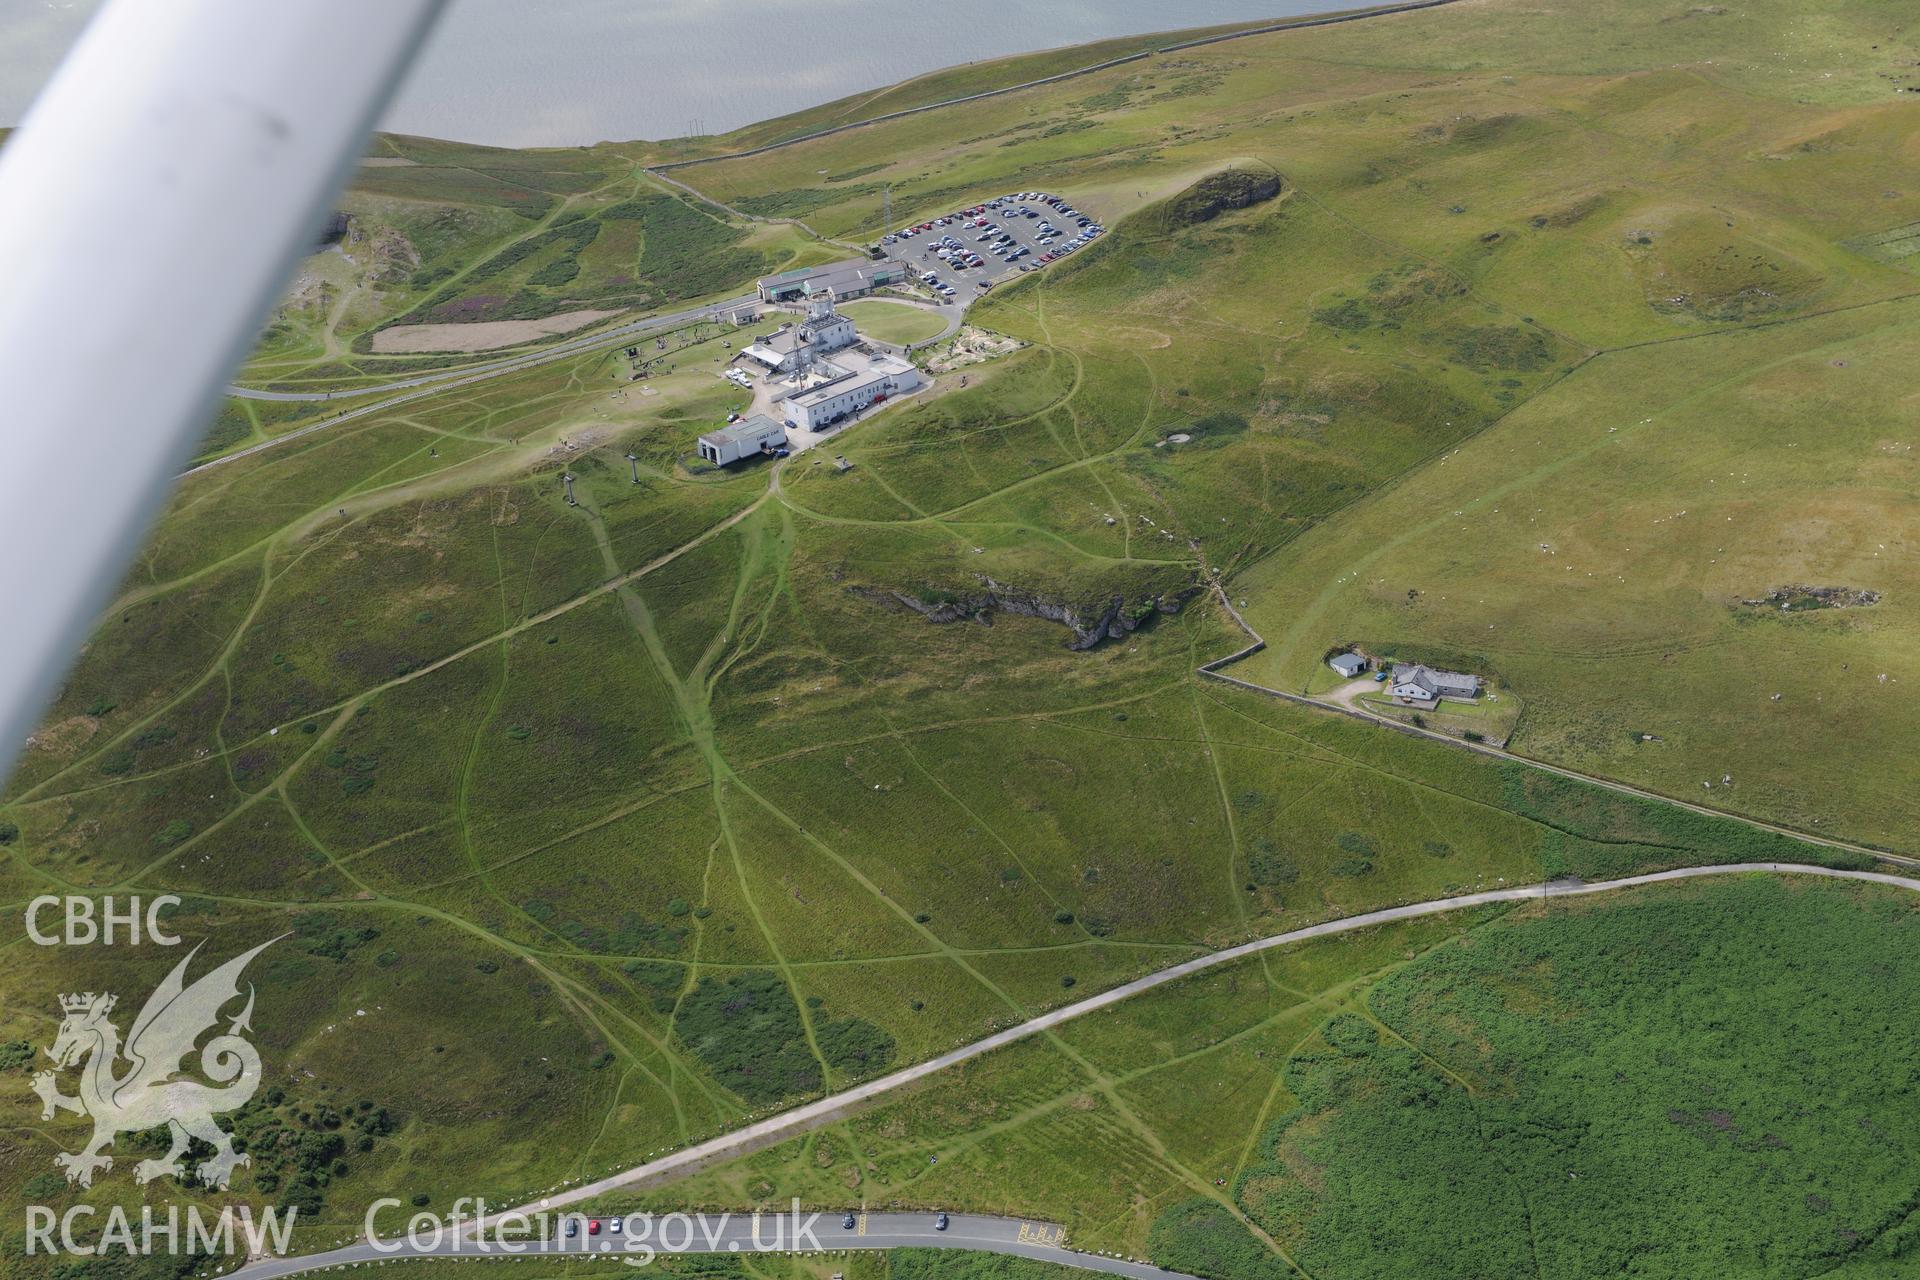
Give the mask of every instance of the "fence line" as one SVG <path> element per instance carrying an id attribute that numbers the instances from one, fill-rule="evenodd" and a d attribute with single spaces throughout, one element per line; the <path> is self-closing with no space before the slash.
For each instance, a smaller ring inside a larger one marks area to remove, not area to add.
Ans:
<path id="1" fill-rule="evenodd" d="M 871 125 L 1068 80 L 1159 55 L 1239 39 L 1285 31 L 1338 24 L 1439 7 L 1458 0 L 1406 0 L 1402 3 L 1378 6 L 1358 11 L 1283 21 L 1259 27 L 1212 35 L 1141 51 L 1064 72 L 998 88 L 889 112 L 744 150 L 647 166 L 647 172 L 659 175 L 671 170 L 720 161 L 747 158 Z"/>

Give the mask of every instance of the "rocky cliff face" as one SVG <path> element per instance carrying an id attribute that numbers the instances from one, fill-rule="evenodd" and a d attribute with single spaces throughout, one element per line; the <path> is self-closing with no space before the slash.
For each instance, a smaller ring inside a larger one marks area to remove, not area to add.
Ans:
<path id="1" fill-rule="evenodd" d="M 1232 209 L 1240 209 L 1275 198 L 1285 189 L 1284 179 L 1278 173 L 1260 173 L 1234 169 L 1209 175 L 1148 212 L 1146 217 L 1159 224 L 1158 229 L 1166 233 L 1207 222 Z"/>
<path id="2" fill-rule="evenodd" d="M 330 214 L 324 221 L 316 233 L 314 247 L 316 251 L 328 248 L 347 239 L 352 225 L 351 214 L 337 211 Z"/>
<path id="3" fill-rule="evenodd" d="M 1202 589 L 1196 582 L 1171 592 L 1158 592 L 1132 600 L 1118 594 L 1098 602 L 1081 604 L 997 582 L 982 574 L 978 590 L 964 592 L 930 591 L 920 594 L 887 587 L 857 586 L 848 589 L 855 595 L 888 608 L 911 610 L 937 625 L 969 620 L 989 625 L 995 612 L 1043 618 L 1065 625 L 1074 635 L 1067 647 L 1077 651 L 1090 649 L 1105 639 L 1118 639 L 1130 633 L 1156 614 L 1175 614 Z"/>

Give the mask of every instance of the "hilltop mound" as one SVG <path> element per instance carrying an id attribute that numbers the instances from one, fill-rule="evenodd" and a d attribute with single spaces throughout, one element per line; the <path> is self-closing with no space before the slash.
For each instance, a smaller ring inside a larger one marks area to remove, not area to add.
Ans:
<path id="1" fill-rule="evenodd" d="M 1146 230 L 1169 233 L 1210 221 L 1229 210 L 1240 209 L 1275 198 L 1286 188 L 1285 179 L 1276 172 L 1259 172 L 1237 169 L 1228 169 L 1205 177 L 1171 198 L 1145 211 L 1141 216 Z"/>

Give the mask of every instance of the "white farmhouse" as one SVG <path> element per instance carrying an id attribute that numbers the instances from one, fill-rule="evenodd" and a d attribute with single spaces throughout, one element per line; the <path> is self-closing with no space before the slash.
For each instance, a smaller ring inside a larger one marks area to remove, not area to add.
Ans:
<path id="1" fill-rule="evenodd" d="M 1478 696 L 1481 684 L 1479 676 L 1434 670 L 1421 664 L 1397 664 L 1392 671 L 1390 692 L 1395 701 L 1407 705 L 1431 708 L 1444 698 L 1468 702 Z"/>

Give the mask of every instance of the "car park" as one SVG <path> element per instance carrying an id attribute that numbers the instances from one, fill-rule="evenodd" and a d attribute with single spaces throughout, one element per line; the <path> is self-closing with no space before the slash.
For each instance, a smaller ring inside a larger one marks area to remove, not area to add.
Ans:
<path id="1" fill-rule="evenodd" d="M 892 256 L 910 266 L 910 274 L 939 301 L 957 298 L 957 289 L 973 283 L 977 297 L 989 286 L 1063 257 L 1098 234 L 1098 224 L 1059 197 L 1041 192 L 1026 191 L 1006 194 L 947 211 L 882 238 Z"/>

